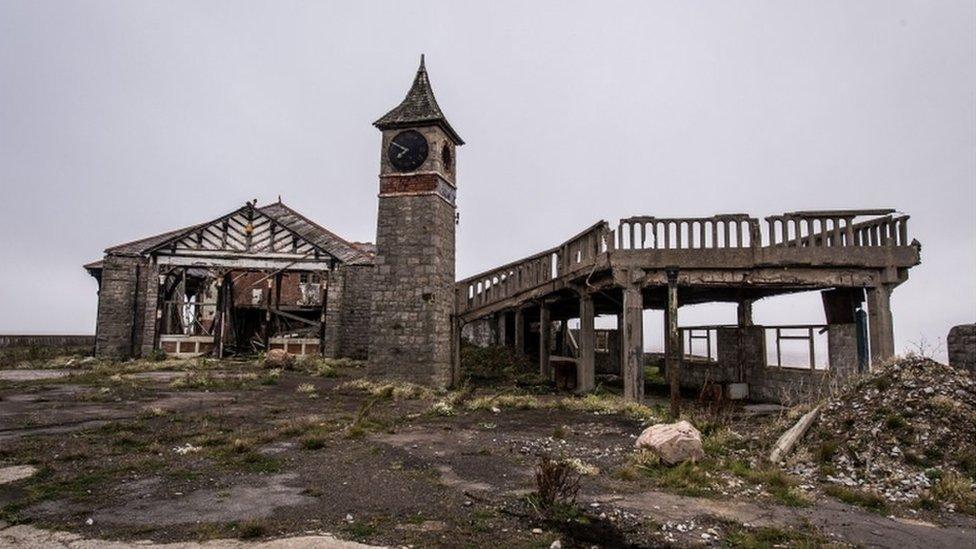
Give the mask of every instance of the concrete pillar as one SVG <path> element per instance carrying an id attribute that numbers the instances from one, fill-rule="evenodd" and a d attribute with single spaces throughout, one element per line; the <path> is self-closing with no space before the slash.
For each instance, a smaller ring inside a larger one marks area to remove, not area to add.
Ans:
<path id="1" fill-rule="evenodd" d="M 514 350 L 517 356 L 524 356 L 526 348 L 525 345 L 525 337 L 526 333 L 525 318 L 523 310 L 519 308 L 515 310 L 514 335 Z"/>
<path id="2" fill-rule="evenodd" d="M 737 313 L 737 322 L 739 327 L 753 326 L 753 316 L 752 312 L 753 306 L 753 300 L 748 299 L 746 300 L 742 300 L 738 302 Z"/>
<path id="3" fill-rule="evenodd" d="M 895 353 L 893 331 L 893 321 L 890 306 L 890 296 L 892 288 L 883 284 L 876 287 L 867 289 L 867 294 L 869 321 L 869 335 L 872 366 L 877 365 L 893 357 Z"/>
<path id="4" fill-rule="evenodd" d="M 643 300 L 640 287 L 624 287 L 623 294 L 623 329 L 619 334 L 620 345 L 624 354 L 624 361 L 621 366 L 624 385 L 624 398 L 639 403 L 643 402 L 644 390 L 643 345 Z"/>
<path id="5" fill-rule="evenodd" d="M 496 333 L 497 339 L 496 343 L 500 346 L 507 346 L 507 313 L 504 311 L 496 313 L 497 327 Z"/>
<path id="6" fill-rule="evenodd" d="M 668 284 L 667 294 L 666 337 L 667 344 L 666 355 L 666 368 L 670 386 L 670 411 L 672 419 L 676 419 L 680 414 L 680 371 L 680 334 L 678 328 L 678 305 L 677 270 L 668 270 L 667 274 Z"/>
<path id="7" fill-rule="evenodd" d="M 540 306 L 539 345 L 539 359 L 540 375 L 545 379 L 551 379 L 550 356 L 551 330 L 552 323 L 549 306 L 544 303 Z"/>
<path id="8" fill-rule="evenodd" d="M 595 337 L 594 320 L 595 314 L 592 296 L 585 293 L 581 295 L 579 309 L 580 321 L 579 358 L 577 362 L 577 392 L 588 392 L 595 389 Z"/>
<path id="9" fill-rule="evenodd" d="M 624 312 L 623 307 L 626 305 L 622 305 L 621 311 L 617 315 L 617 337 L 616 341 L 617 347 L 617 372 L 622 376 L 624 372 L 624 366 L 626 363 L 626 348 L 624 342 Z"/>

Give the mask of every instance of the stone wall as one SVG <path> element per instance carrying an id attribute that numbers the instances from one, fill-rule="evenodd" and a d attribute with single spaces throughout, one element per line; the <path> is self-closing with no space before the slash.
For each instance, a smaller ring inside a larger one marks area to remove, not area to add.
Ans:
<path id="1" fill-rule="evenodd" d="M 91 335 L 0 335 L 0 349 L 21 348 L 57 349 L 66 350 L 83 350 L 90 353 L 95 343 L 95 336 Z"/>
<path id="2" fill-rule="evenodd" d="M 324 356 L 332 358 L 340 356 L 343 301 L 346 271 L 343 267 L 327 273 L 327 283 L 325 311 L 324 345 L 322 351 Z"/>
<path id="3" fill-rule="evenodd" d="M 367 358 L 369 350 L 369 338 L 371 318 L 371 306 L 373 286 L 373 265 L 359 266 L 342 266 L 345 273 L 343 291 L 343 298 L 341 310 L 339 356 L 362 360 Z"/>
<path id="4" fill-rule="evenodd" d="M 947 337 L 947 347 L 949 364 L 954 367 L 967 369 L 972 372 L 976 373 L 976 324 L 966 324 L 953 327 L 950 331 Z"/>
<path id="5" fill-rule="evenodd" d="M 496 343 L 497 339 L 498 321 L 496 317 L 493 316 L 480 319 L 468 323 L 463 326 L 461 336 L 464 341 L 480 347 L 487 347 Z"/>
<path id="6" fill-rule="evenodd" d="M 817 398 L 830 390 L 832 383 L 836 383 L 857 372 L 857 357 L 856 328 L 854 324 L 837 324 L 828 326 L 828 342 L 831 370 L 811 370 L 807 368 L 798 368 L 766 366 L 765 332 L 762 326 L 718 328 L 716 332 L 717 358 L 712 361 L 696 360 L 682 362 L 680 378 L 682 387 L 698 390 L 706 381 L 721 384 L 744 381 L 748 383 L 750 400 L 775 402 L 787 404 Z"/>
<path id="7" fill-rule="evenodd" d="M 857 324 L 850 324 L 832 324 L 828 326 L 828 355 L 832 378 L 843 379 L 855 375 L 859 372 L 857 340 Z"/>
<path id="8" fill-rule="evenodd" d="M 454 304 L 455 246 L 455 208 L 440 197 L 433 195 L 382 196 L 379 200 L 376 265 L 374 273 L 369 373 L 376 376 L 393 377 L 436 386 L 448 386 L 451 381 L 452 346 L 451 335 Z"/>
<path id="9" fill-rule="evenodd" d="M 111 358 L 128 358 L 137 354 L 144 336 L 142 330 L 145 324 L 145 296 L 139 294 L 140 278 L 145 288 L 146 275 L 142 272 L 149 263 L 141 258 L 107 255 L 104 260 L 100 286 L 97 318 L 95 352 L 96 356 Z"/>

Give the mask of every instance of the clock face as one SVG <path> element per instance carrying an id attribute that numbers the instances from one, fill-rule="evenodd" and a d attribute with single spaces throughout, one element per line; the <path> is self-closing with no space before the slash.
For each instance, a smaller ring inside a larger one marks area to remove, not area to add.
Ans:
<path id="1" fill-rule="evenodd" d="M 402 172 L 413 171 L 423 164 L 428 155 L 428 144 L 424 136 L 417 131 L 413 130 L 408 130 L 400 133 L 393 137 L 388 148 L 388 158 L 392 165 L 398 170 Z"/>

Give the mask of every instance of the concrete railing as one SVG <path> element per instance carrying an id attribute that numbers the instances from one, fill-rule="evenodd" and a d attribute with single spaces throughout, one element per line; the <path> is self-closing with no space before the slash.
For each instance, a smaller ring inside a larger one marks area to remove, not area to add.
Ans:
<path id="1" fill-rule="evenodd" d="M 522 292 L 553 281 L 585 268 L 592 267 L 600 255 L 613 249 L 613 234 L 605 221 L 600 221 L 556 247 L 551 248 L 533 255 L 462 280 L 456 284 L 457 300 L 458 314 L 494 304 Z"/>

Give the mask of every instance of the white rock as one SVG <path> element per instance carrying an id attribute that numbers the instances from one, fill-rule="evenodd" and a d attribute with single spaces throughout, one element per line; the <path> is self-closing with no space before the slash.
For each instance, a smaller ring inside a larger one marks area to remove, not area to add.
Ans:
<path id="1" fill-rule="evenodd" d="M 661 461 L 670 465 L 674 465 L 689 460 L 696 462 L 704 457 L 700 432 L 687 421 L 683 420 L 675 423 L 654 425 L 644 430 L 635 443 L 635 447 L 649 449 L 660 457 Z"/>
<path id="2" fill-rule="evenodd" d="M 550 549 L 561 549 L 561 544 L 560 540 L 554 540 L 550 546 Z"/>

